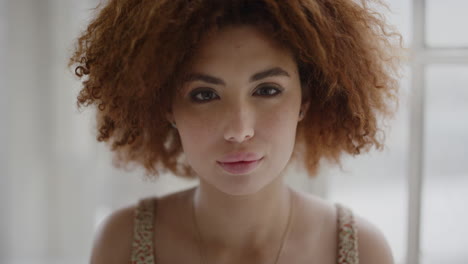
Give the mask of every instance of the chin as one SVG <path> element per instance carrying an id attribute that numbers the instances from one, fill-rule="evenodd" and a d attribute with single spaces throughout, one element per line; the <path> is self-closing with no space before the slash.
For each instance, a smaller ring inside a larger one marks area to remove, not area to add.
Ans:
<path id="1" fill-rule="evenodd" d="M 237 196 L 243 196 L 252 195 L 258 192 L 267 186 L 273 179 L 265 180 L 267 179 L 261 180 L 254 175 L 239 175 L 235 176 L 229 175 L 227 177 L 223 177 L 222 181 L 217 180 L 217 181 L 210 184 L 219 191 L 224 193 L 228 195 Z"/>

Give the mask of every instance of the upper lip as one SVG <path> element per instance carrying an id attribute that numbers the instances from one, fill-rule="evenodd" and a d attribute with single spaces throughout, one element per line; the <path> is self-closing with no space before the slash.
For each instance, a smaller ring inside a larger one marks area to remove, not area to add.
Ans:
<path id="1" fill-rule="evenodd" d="M 244 162 L 260 160 L 259 159 L 263 157 L 260 154 L 252 152 L 234 152 L 226 155 L 220 160 L 217 162 L 226 163 L 240 162 L 244 161 Z"/>

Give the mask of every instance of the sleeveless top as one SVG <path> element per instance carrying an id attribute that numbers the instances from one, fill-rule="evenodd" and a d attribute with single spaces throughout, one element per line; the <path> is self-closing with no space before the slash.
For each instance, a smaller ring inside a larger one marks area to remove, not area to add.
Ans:
<path id="1" fill-rule="evenodd" d="M 140 199 L 135 211 L 134 226 L 134 238 L 132 244 L 131 264 L 155 264 L 153 253 L 154 252 L 153 243 L 153 218 L 154 220 L 156 198 L 154 197 Z M 335 203 L 335 207 L 337 211 L 338 237 L 338 241 L 337 264 L 359 264 L 358 251 L 358 244 L 357 227 L 356 227 L 352 211 L 348 208 L 339 203 Z"/>

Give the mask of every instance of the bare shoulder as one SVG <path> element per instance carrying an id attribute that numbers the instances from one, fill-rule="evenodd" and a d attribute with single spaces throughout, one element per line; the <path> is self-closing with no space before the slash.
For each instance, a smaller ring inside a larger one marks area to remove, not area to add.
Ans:
<path id="1" fill-rule="evenodd" d="M 322 219 L 326 219 L 328 223 L 333 223 L 332 219 L 336 219 L 336 211 L 335 206 L 331 202 L 324 199 L 320 197 L 302 191 L 292 190 L 297 198 L 297 205 L 303 213 L 312 217 L 316 218 L 321 215 Z"/>
<path id="2" fill-rule="evenodd" d="M 298 201 L 305 219 L 313 226 L 316 225 L 320 227 L 321 231 L 321 245 L 329 245 L 326 247 L 322 247 L 319 252 L 327 252 L 328 256 L 336 252 L 337 239 L 337 211 L 335 206 L 332 202 L 310 194 L 296 191 L 297 196 L 299 197 Z M 394 261 L 390 247 L 382 232 L 373 224 L 364 218 L 353 212 L 353 214 L 358 232 L 358 251 L 360 264 L 371 264 L 375 263 L 386 264 L 393 264 Z M 313 223 L 314 219 L 321 219 L 322 225 L 318 222 Z M 320 262 L 323 263 L 337 263 L 328 260 Z"/>
<path id="3" fill-rule="evenodd" d="M 294 243 L 290 250 L 291 254 L 292 263 L 336 263 L 337 241 L 337 230 L 336 211 L 332 203 L 312 194 L 300 191 L 293 190 L 296 200 L 296 204 L 294 228 L 292 228 L 290 233 L 293 238 Z"/>
<path id="4" fill-rule="evenodd" d="M 358 244 L 359 264 L 371 264 L 375 263 L 386 264 L 393 264 L 394 261 L 391 249 L 384 235 L 375 225 L 359 215 L 353 212 L 358 234 Z M 326 224 L 321 227 L 325 230 L 329 230 L 328 235 L 333 234 L 333 237 L 337 235 L 336 231 L 337 227 L 337 214 L 335 205 L 331 202 L 312 195 L 302 193 L 305 203 L 310 209 L 303 211 L 308 211 L 317 214 L 322 215 Z"/>
<path id="5" fill-rule="evenodd" d="M 128 263 L 131 257 L 131 248 L 133 237 L 133 229 L 134 213 L 136 205 L 121 208 L 113 212 L 107 217 L 104 220 L 99 226 L 94 239 L 90 262 L 91 264 L 110 263 Z"/>
<path id="6" fill-rule="evenodd" d="M 358 232 L 358 246 L 359 262 L 362 264 L 376 263 L 387 264 L 393 264 L 394 260 L 392 254 L 391 249 L 386 239 L 383 234 L 375 225 L 363 218 L 355 214 L 354 215 L 355 221 Z"/>

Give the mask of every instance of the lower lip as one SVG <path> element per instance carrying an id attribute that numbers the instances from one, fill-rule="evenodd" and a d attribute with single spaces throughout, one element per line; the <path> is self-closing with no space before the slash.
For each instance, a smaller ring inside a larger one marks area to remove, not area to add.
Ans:
<path id="1" fill-rule="evenodd" d="M 261 159 L 254 161 L 244 162 L 228 163 L 224 163 L 218 162 L 218 163 L 227 173 L 238 175 L 247 174 L 251 172 L 258 167 L 258 166 L 263 159 L 262 157 Z"/>

